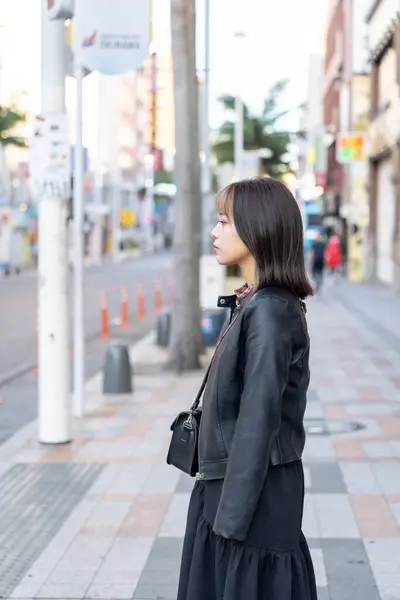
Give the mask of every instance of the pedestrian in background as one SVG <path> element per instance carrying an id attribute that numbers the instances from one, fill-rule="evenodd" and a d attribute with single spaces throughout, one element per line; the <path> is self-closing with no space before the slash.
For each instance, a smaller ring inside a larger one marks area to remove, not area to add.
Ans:
<path id="1" fill-rule="evenodd" d="M 335 274 L 339 272 L 342 262 L 342 253 L 340 240 L 337 235 L 332 235 L 329 239 L 325 251 L 325 262 L 326 266 L 330 271 L 331 273 Z"/>
<path id="2" fill-rule="evenodd" d="M 315 577 L 309 550 L 302 529 L 304 478 L 301 458 L 305 441 L 303 421 L 309 378 L 309 346 L 304 299 L 313 293 L 304 265 L 303 228 L 300 211 L 290 191 L 279 181 L 261 177 L 237 182 L 225 188 L 218 196 L 219 221 L 212 233 L 217 261 L 222 265 L 240 265 L 246 284 L 232 296 L 220 298 L 220 306 L 231 306 L 230 322 L 219 341 L 210 369 L 204 395 L 198 447 L 199 471 L 190 502 L 181 566 L 178 600 L 317 600 Z"/>
<path id="3" fill-rule="evenodd" d="M 312 274 L 315 286 L 315 290 L 318 294 L 322 285 L 325 263 L 325 244 L 323 240 L 320 232 L 316 233 L 316 238 L 311 249 L 311 262 Z"/>

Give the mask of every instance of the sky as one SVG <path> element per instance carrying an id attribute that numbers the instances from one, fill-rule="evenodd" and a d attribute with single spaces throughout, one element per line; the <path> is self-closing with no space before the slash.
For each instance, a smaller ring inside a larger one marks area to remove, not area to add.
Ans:
<path id="1" fill-rule="evenodd" d="M 289 78 L 291 82 L 286 94 L 282 99 L 283 109 L 298 105 L 306 98 L 308 57 L 313 52 L 322 52 L 325 14 L 329 0 L 210 0 L 211 11 L 210 78 L 210 120 L 213 128 L 219 125 L 224 115 L 216 99 L 222 94 L 235 94 L 239 83 L 244 101 L 255 111 L 260 109 L 270 87 L 279 79 Z M 9 53 L 14 59 L 3 66 L 3 82 L 18 88 L 29 87 L 33 92 L 35 106 L 39 101 L 40 75 L 40 0 L 0 0 L 0 23 L 4 17 L 10 23 L 8 31 L 4 32 Z M 205 0 L 197 0 L 198 42 L 197 47 L 199 68 L 204 67 L 204 12 Z M 239 30 L 246 33 L 239 50 L 233 34 Z M 158 5 L 168 12 L 169 0 L 154 0 Z M 296 127 L 294 112 L 287 125 Z"/>
<path id="2" fill-rule="evenodd" d="M 0 96 L 8 98 L 11 90 L 22 90 L 26 89 L 31 92 L 33 106 L 37 111 L 40 98 L 39 94 L 40 90 L 40 0 L 0 0 L 0 25 L 5 22 L 7 26 L 0 30 L 0 52 L 2 47 L 6 58 L 3 62 L 0 72 Z"/>
<path id="3" fill-rule="evenodd" d="M 329 0 L 210 0 L 211 10 L 210 83 L 211 105 L 211 126 L 216 127 L 224 116 L 216 100 L 222 93 L 235 94 L 239 81 L 244 101 L 255 111 L 260 109 L 270 87 L 278 80 L 288 78 L 291 82 L 286 94 L 282 100 L 286 108 L 299 105 L 306 98 L 308 58 L 311 53 L 323 53 L 323 41 L 326 13 Z M 205 65 L 201 59 L 204 52 L 204 8 L 205 0 L 197 0 L 198 12 L 198 44 L 199 66 Z M 241 41 L 240 60 L 238 60 L 237 43 L 233 34 L 238 30 L 244 32 L 246 37 Z"/>

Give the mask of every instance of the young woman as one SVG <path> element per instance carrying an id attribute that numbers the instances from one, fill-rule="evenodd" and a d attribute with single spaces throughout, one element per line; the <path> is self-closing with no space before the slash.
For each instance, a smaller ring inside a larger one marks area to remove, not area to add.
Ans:
<path id="1" fill-rule="evenodd" d="M 301 530 L 304 494 L 304 480 L 301 458 L 305 440 L 303 421 L 309 377 L 309 342 L 303 299 L 312 294 L 312 288 L 307 278 L 304 264 L 302 219 L 295 200 L 284 184 L 269 178 L 256 178 L 236 182 L 225 188 L 218 197 L 219 222 L 212 232 L 217 260 L 221 265 L 239 265 L 247 283 L 233 296 L 219 297 L 219 306 L 231 308 L 229 322 L 216 349 L 205 390 L 199 440 L 199 471 L 190 502 L 181 567 L 178 600 L 317 600 L 313 567 L 308 547 Z"/>

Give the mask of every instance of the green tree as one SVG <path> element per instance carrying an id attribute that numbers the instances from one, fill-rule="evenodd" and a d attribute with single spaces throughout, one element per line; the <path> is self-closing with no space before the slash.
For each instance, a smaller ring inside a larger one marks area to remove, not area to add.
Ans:
<path id="1" fill-rule="evenodd" d="M 25 123 L 26 119 L 24 115 L 15 109 L 0 106 L 0 145 L 4 147 L 9 146 L 14 146 L 24 148 L 27 146 L 26 140 L 22 137 L 15 135 L 14 132 L 18 125 Z"/>
<path id="2" fill-rule="evenodd" d="M 269 149 L 271 153 L 270 157 L 260 159 L 260 173 L 279 178 L 285 173 L 290 171 L 290 162 L 288 158 L 288 147 L 293 138 L 293 133 L 279 130 L 278 125 L 281 118 L 290 111 L 279 111 L 278 107 L 281 96 L 288 84 L 288 80 L 283 80 L 276 83 L 269 91 L 268 97 L 265 99 L 261 115 L 252 115 L 247 106 L 243 106 L 244 122 L 244 150 Z M 235 96 L 223 96 L 218 99 L 223 105 L 227 112 L 232 113 L 232 117 L 226 120 L 220 128 L 216 140 L 213 145 L 213 150 L 218 163 L 234 162 L 234 147 L 235 125 L 234 118 Z"/>

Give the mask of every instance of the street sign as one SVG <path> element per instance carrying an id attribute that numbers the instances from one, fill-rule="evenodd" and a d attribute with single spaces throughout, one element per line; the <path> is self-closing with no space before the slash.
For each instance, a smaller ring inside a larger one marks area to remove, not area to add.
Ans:
<path id="1" fill-rule="evenodd" d="M 135 214 L 134 214 L 132 210 L 126 209 L 121 209 L 120 214 L 120 227 L 125 229 L 127 228 L 131 228 L 135 227 L 137 223 L 137 219 Z"/>
<path id="2" fill-rule="evenodd" d="M 68 118 L 66 113 L 37 116 L 34 120 L 32 133 L 30 137 L 30 184 L 33 198 L 39 200 L 46 198 L 53 198 L 57 200 L 65 200 L 69 198 L 71 193 L 70 186 L 71 175 Z"/>
<path id="3" fill-rule="evenodd" d="M 337 161 L 341 164 L 347 164 L 366 159 L 366 137 L 361 133 L 357 132 L 343 133 L 338 134 L 337 139 L 336 149 Z"/>
<path id="4" fill-rule="evenodd" d="M 127 73 L 135 70 L 141 67 L 149 52 L 150 36 L 150 0 L 86 0 L 80 0 L 76 5 L 75 15 L 72 30 L 75 59 L 80 66 L 103 74 L 116 75 Z"/>

